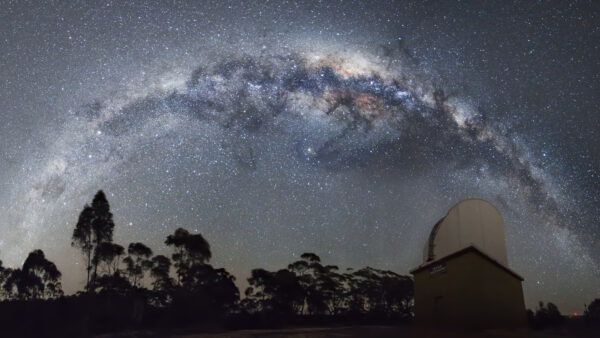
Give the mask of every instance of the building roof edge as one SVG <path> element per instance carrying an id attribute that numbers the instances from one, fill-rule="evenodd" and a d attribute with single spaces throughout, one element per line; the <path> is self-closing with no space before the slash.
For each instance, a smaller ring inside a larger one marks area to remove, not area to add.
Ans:
<path id="1" fill-rule="evenodd" d="M 447 260 L 464 254 L 470 252 L 474 252 L 478 254 L 498 267 L 512 275 L 521 281 L 525 279 L 509 268 L 505 266 L 496 260 L 485 253 L 474 245 L 471 245 L 452 253 L 438 259 L 424 263 L 413 269 L 409 271 L 412 275 L 429 267 Z"/>

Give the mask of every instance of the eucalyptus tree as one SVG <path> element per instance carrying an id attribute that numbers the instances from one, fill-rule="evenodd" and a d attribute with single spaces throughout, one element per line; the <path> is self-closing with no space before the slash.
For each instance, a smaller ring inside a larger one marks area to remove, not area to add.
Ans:
<path id="1" fill-rule="evenodd" d="M 87 274 L 86 286 L 86 290 L 90 291 L 90 285 L 94 283 L 98 275 L 98 267 L 101 262 L 100 256 L 102 255 L 101 249 L 103 243 L 112 243 L 113 239 L 113 233 L 115 225 L 108 201 L 103 191 L 99 190 L 94 197 L 91 205 L 86 204 L 80 214 L 72 235 L 72 246 L 79 248 L 84 256 L 85 266 Z"/>
<path id="2" fill-rule="evenodd" d="M 140 283 L 146 272 L 152 268 L 153 264 L 150 258 L 152 255 L 152 250 L 141 242 L 137 242 L 135 243 L 130 243 L 128 247 L 128 256 L 123 260 L 126 265 L 126 272 L 129 278 L 130 283 L 135 287 L 139 287 Z"/>
<path id="3" fill-rule="evenodd" d="M 209 244 L 201 234 L 192 234 L 183 228 L 179 228 L 175 230 L 174 234 L 168 236 L 165 242 L 166 246 L 172 246 L 175 251 L 172 255 L 172 259 L 174 263 L 179 284 L 184 283 L 189 271 L 193 266 L 206 264 L 210 259 L 212 255 Z"/>
<path id="4" fill-rule="evenodd" d="M 55 264 L 47 259 L 41 249 L 30 252 L 21 269 L 6 269 L 5 279 L 3 285 L 3 290 L 7 298 L 24 300 L 41 298 L 46 299 L 61 297 L 63 293 L 60 281 L 61 275 Z"/>

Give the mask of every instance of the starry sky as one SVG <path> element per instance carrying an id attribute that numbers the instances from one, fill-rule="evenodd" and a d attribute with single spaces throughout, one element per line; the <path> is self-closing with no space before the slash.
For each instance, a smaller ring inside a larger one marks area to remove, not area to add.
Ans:
<path id="1" fill-rule="evenodd" d="M 564 314 L 583 310 L 583 305 L 600 296 L 600 29 L 600 3 L 589 1 L 468 2 L 432 1 L 201 1 L 141 1 L 124 4 L 120 1 L 0 1 L 0 257 L 7 266 L 20 266 L 30 250 L 41 247 L 63 273 L 63 286 L 68 294 L 84 288 L 81 254 L 70 246 L 70 235 L 82 208 L 100 188 L 106 192 L 116 221 L 115 242 L 143 241 L 158 253 L 168 253 L 163 240 L 179 226 L 203 234 L 212 245 L 214 265 L 225 267 L 236 276 L 242 288 L 252 268 L 279 269 L 306 252 L 316 252 L 326 263 L 349 267 L 375 266 L 404 274 L 421 263 L 422 248 L 433 225 L 457 202 L 466 198 L 484 198 L 496 206 L 504 216 L 509 266 L 524 277 L 526 305 L 533 308 L 539 300 L 555 302 Z"/>

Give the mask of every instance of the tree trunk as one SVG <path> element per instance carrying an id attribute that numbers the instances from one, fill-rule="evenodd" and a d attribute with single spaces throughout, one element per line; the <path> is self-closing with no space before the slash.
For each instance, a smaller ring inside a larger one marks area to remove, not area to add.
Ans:
<path id="1" fill-rule="evenodd" d="M 88 244 L 89 244 L 88 248 L 88 252 L 87 254 L 88 258 L 87 267 L 87 277 L 86 290 L 89 294 L 90 288 L 90 281 L 91 261 L 91 254 L 92 250 L 91 245 L 91 232 L 90 235 L 88 239 Z"/>

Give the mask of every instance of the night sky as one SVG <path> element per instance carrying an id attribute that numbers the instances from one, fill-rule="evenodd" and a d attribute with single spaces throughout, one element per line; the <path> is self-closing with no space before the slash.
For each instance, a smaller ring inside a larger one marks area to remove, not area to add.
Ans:
<path id="1" fill-rule="evenodd" d="M 504 216 L 509 266 L 523 276 L 526 305 L 533 308 L 539 300 L 555 302 L 563 313 L 580 312 L 600 291 L 600 3 L 591 1 L 403 2 L 329 1 L 301 2 L 157 1 L 132 3 L 92 1 L 0 1 L 0 257 L 7 266 L 21 265 L 29 251 L 40 247 L 63 273 L 63 286 L 68 294 L 82 289 L 85 281 L 81 254 L 69 243 L 79 213 L 99 188 L 106 191 L 116 222 L 115 243 L 142 241 L 159 253 L 169 253 L 163 240 L 179 226 L 204 235 L 212 246 L 214 265 L 230 270 L 243 288 L 251 268 L 278 269 L 299 258 L 302 252 L 315 252 L 328 264 L 350 267 L 374 266 L 405 274 L 422 262 L 422 249 L 433 225 L 457 202 L 466 198 L 482 198 L 494 204 Z"/>

